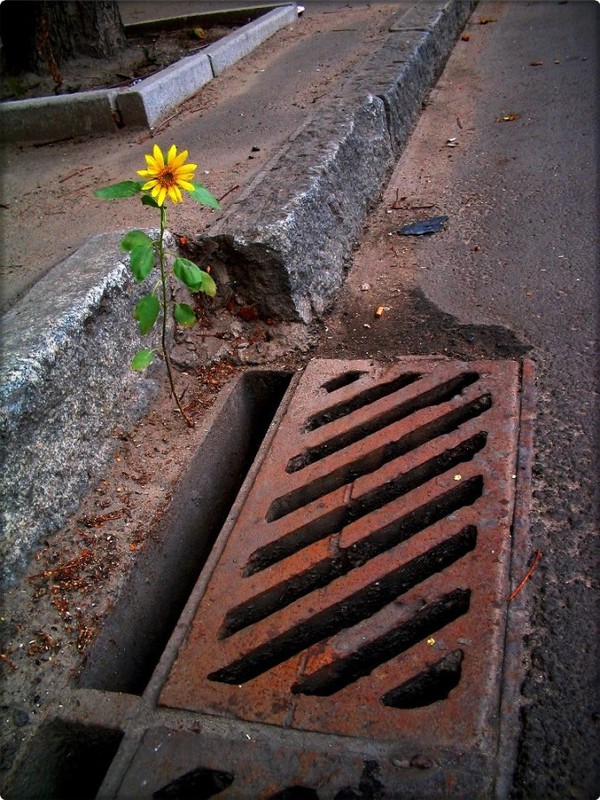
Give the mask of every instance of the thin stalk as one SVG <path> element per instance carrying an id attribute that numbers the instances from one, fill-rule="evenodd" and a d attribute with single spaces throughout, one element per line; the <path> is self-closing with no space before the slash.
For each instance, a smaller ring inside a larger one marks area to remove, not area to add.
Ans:
<path id="1" fill-rule="evenodd" d="M 164 235 L 166 228 L 166 210 L 163 204 L 160 208 L 160 234 L 158 248 L 160 271 L 162 290 L 162 305 L 163 309 L 162 322 L 162 333 L 161 342 L 172 395 L 181 414 L 189 427 L 194 427 L 195 423 L 188 417 L 181 404 L 176 392 L 172 370 L 172 367 L 167 345 L 167 279 L 165 267 Z"/>

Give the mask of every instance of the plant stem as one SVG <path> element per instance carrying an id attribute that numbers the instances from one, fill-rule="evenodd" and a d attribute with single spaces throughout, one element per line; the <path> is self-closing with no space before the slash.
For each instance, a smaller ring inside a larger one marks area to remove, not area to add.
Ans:
<path id="1" fill-rule="evenodd" d="M 166 210 L 163 204 L 160 208 L 160 234 L 158 250 L 162 290 L 162 302 L 163 310 L 161 342 L 172 395 L 181 414 L 189 427 L 194 427 L 195 423 L 188 417 L 181 404 L 176 392 L 172 371 L 172 367 L 167 345 L 167 280 L 165 266 L 164 235 L 166 228 Z"/>

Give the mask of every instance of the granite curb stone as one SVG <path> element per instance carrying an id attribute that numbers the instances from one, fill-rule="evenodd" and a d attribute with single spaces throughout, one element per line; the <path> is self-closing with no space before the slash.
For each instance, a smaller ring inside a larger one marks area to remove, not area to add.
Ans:
<path id="1" fill-rule="evenodd" d="M 27 295 L 1 318 L 2 356 L 0 367 L 0 450 L 3 466 L 0 482 L 2 513 L 0 520 L 0 542 L 1 580 L 10 582 L 22 568 L 32 547 L 44 536 L 64 522 L 109 459 L 114 446 L 113 431 L 118 428 L 127 429 L 144 412 L 158 387 L 156 379 L 133 372 L 128 364 L 140 345 L 137 325 L 132 317 L 133 307 L 145 289 L 134 285 L 125 262 L 119 256 L 120 233 L 96 235 L 75 253 L 54 267 Z"/>
<path id="2" fill-rule="evenodd" d="M 269 172 L 252 183 L 233 207 L 212 226 L 210 234 L 200 237 L 199 243 L 208 249 L 211 259 L 223 263 L 238 293 L 267 316 L 287 320 L 306 322 L 323 313 L 334 289 L 341 285 L 345 260 L 354 237 L 393 162 L 383 102 L 370 94 L 359 106 L 353 107 L 340 99 L 321 106 L 318 118 L 308 123 L 289 144 Z"/>
<path id="3" fill-rule="evenodd" d="M 416 6 L 403 14 L 390 29 L 385 41 L 371 57 L 346 80 L 339 95 L 319 108 L 319 116 L 309 120 L 239 198 L 213 226 L 208 234 L 199 234 L 197 242 L 211 258 L 219 260 L 231 274 L 237 290 L 265 316 L 307 323 L 324 311 L 343 282 L 344 263 L 358 235 L 370 205 L 376 201 L 394 162 L 409 136 L 426 95 L 432 87 L 475 3 L 450 1 Z"/>
<path id="4" fill-rule="evenodd" d="M 122 126 L 155 126 L 162 117 L 197 92 L 200 88 L 284 27 L 297 19 L 298 9 L 294 3 L 273 9 L 206 48 L 202 53 L 186 57 L 156 74 L 139 82 L 134 88 L 97 90 L 68 95 L 5 102 L 0 104 L 0 127 L 3 141 L 38 141 L 111 132 Z"/>

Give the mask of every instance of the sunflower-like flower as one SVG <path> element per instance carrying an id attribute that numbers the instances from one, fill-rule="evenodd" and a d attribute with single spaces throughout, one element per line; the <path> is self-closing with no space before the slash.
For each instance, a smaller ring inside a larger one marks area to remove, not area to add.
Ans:
<path id="1" fill-rule="evenodd" d="M 159 146 L 155 144 L 152 155 L 145 155 L 148 169 L 136 171 L 140 176 L 150 178 L 142 187 L 142 191 L 150 191 L 159 206 L 163 205 L 167 196 L 175 203 L 182 202 L 181 188 L 192 193 L 195 188 L 192 182 L 197 165 L 185 162 L 188 156 L 188 151 L 184 150 L 178 154 L 176 146 L 172 144 L 165 158 Z"/>

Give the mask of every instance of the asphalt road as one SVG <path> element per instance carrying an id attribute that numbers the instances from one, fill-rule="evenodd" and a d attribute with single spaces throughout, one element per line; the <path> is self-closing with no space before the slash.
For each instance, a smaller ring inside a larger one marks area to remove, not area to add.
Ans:
<path id="1" fill-rule="evenodd" d="M 481 3 L 465 31 L 469 41 L 460 40 L 388 187 L 384 206 L 397 196 L 450 216 L 445 233 L 395 246 L 404 266 L 404 286 L 411 286 L 412 312 L 398 313 L 395 339 L 398 349 L 454 350 L 457 343 L 448 335 L 447 314 L 452 315 L 454 331 L 469 331 L 474 351 L 485 351 L 484 332 L 506 330 L 507 354 L 518 355 L 521 344 L 535 362 L 537 375 L 537 413 L 530 549 L 544 554 L 526 590 L 532 626 L 524 632 L 529 663 L 522 690 L 525 698 L 514 797 L 530 800 L 557 798 L 597 798 L 600 794 L 600 712 L 598 646 L 598 474 L 598 284 L 599 244 L 598 187 L 600 7 L 597 3 Z M 427 332 L 410 321 L 417 297 L 430 309 Z M 371 353 L 389 349 L 389 341 L 366 341 Z M 399 219 L 393 215 L 388 226 L 391 234 Z M 393 304 L 392 298 L 378 295 L 377 302 Z M 440 321 L 446 325 L 446 334 L 440 336 Z M 369 275 L 355 277 L 355 285 Z"/>

